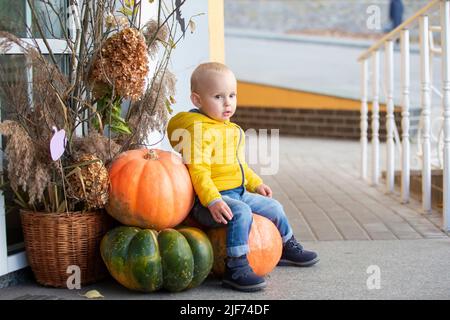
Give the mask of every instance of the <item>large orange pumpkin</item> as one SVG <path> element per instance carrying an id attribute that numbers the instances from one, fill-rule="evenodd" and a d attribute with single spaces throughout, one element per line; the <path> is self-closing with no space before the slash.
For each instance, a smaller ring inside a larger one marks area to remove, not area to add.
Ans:
<path id="1" fill-rule="evenodd" d="M 106 207 L 108 213 L 124 225 L 157 230 L 174 227 L 184 220 L 193 206 L 194 200 L 194 191 L 188 170 L 179 156 L 171 152 L 154 149 L 139 149 L 125 152 L 118 156 L 109 167 L 110 187 L 109 200 Z"/>
<path id="2" fill-rule="evenodd" d="M 280 233 L 274 224 L 269 219 L 253 213 L 253 221 L 249 237 L 249 252 L 247 256 L 250 265 L 255 273 L 260 276 L 264 276 L 272 271 L 279 261 L 282 251 L 282 241 Z M 214 257 L 214 262 L 212 270 L 215 275 L 221 277 L 225 271 L 226 245 L 226 227 L 210 228 L 207 233 L 213 247 Z"/>

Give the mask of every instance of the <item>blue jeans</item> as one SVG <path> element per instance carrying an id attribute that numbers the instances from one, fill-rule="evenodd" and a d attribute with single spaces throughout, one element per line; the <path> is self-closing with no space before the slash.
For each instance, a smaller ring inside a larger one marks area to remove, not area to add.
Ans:
<path id="1" fill-rule="evenodd" d="M 227 223 L 227 255 L 233 257 L 237 257 L 248 253 L 249 249 L 248 244 L 248 239 L 252 221 L 252 213 L 258 214 L 267 218 L 273 222 L 281 234 L 283 244 L 292 237 L 293 233 L 281 204 L 277 200 L 253 193 L 247 192 L 242 186 L 237 188 L 228 190 L 221 191 L 222 198 L 230 208 L 233 214 L 233 218 Z M 208 227 L 214 227 L 225 226 L 214 221 L 210 213 L 208 208 L 204 207 L 197 201 L 192 211 L 193 217 L 200 223 Z"/>

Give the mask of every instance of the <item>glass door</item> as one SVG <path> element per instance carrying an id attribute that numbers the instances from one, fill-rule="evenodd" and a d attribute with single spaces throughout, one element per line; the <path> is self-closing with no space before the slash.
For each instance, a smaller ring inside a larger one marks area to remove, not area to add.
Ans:
<path id="1" fill-rule="evenodd" d="M 24 250 L 22 231 L 18 207 L 14 204 L 14 196 L 12 191 L 0 192 L 0 276 L 27 266 Z M 32 0 L 37 12 L 37 19 L 43 27 L 42 31 L 58 61 L 61 66 L 66 66 L 69 55 L 64 37 L 68 0 Z M 0 0 L 0 31 L 9 32 L 22 39 L 32 38 L 39 38 L 40 34 L 37 28 L 36 20 L 33 16 L 26 0 Z M 0 54 L 0 81 L 6 82 L 17 90 L 19 96 L 25 97 L 32 103 L 33 71 L 31 67 L 27 66 L 26 59 L 19 48 L 13 47 Z M 6 169 L 8 164 L 4 156 L 5 138 L 0 136 L 0 166 L 1 170 L 0 179 L 1 184 L 7 183 Z M 1 121 L 9 118 L 4 97 L 0 91 Z M 45 2 L 51 3 L 51 7 L 45 4 Z"/>

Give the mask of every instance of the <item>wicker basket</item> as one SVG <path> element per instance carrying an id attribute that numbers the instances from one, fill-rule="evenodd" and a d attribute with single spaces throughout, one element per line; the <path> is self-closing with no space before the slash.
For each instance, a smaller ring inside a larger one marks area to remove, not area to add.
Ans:
<path id="1" fill-rule="evenodd" d="M 101 279 L 107 275 L 107 271 L 100 254 L 100 243 L 103 236 L 112 226 L 113 222 L 109 215 L 102 211 L 62 213 L 49 213 L 25 211 L 20 211 L 26 251 L 28 260 L 37 282 L 45 286 L 62 287 L 67 287 L 67 280 L 72 274 L 67 272 L 68 266 L 74 265 L 79 266 L 81 273 L 81 285 L 92 283 Z"/>

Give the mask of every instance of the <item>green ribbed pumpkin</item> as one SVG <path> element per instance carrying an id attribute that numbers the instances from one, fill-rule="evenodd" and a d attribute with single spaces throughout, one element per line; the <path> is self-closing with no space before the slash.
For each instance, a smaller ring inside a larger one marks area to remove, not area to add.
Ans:
<path id="1" fill-rule="evenodd" d="M 169 291 L 175 292 L 195 287 L 201 284 L 210 272 L 213 264 L 213 252 L 211 244 L 205 233 L 197 228 L 189 227 L 184 227 L 177 229 L 165 229 L 158 232 L 151 229 L 142 229 L 135 227 L 120 226 L 109 231 L 101 241 L 101 255 L 111 275 L 122 285 L 132 290 L 151 292 L 163 288 Z"/>

